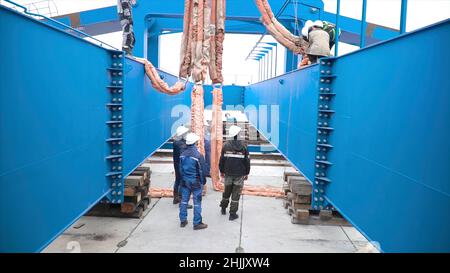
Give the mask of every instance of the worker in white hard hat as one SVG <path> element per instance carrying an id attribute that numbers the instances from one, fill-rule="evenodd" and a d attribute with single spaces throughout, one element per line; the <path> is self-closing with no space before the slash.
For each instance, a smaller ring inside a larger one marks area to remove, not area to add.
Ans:
<path id="1" fill-rule="evenodd" d="M 309 47 L 309 43 L 308 39 L 310 27 L 311 29 L 314 24 L 313 21 L 309 20 L 305 22 L 304 26 L 301 31 L 302 34 L 300 38 L 299 47 L 300 45 L 299 52 L 296 54 L 302 55 L 302 59 L 299 63 L 297 68 L 301 69 L 299 68 L 309 65 L 310 63 L 308 56 L 306 52 Z"/>
<path id="2" fill-rule="evenodd" d="M 200 138 L 199 136 L 194 133 L 188 133 L 186 136 L 186 148 L 180 157 L 180 172 L 182 180 L 181 183 L 181 197 L 179 217 L 180 219 L 180 227 L 184 227 L 188 224 L 187 217 L 187 208 L 191 193 L 193 197 L 194 208 L 193 227 L 196 230 L 207 228 L 207 225 L 202 222 L 201 209 L 202 193 L 203 187 L 206 183 L 206 175 L 205 177 L 206 167 L 205 160 L 202 154 L 197 150 L 196 145 Z"/>
<path id="3" fill-rule="evenodd" d="M 322 21 L 316 20 L 311 27 L 308 28 L 308 33 L 307 37 L 309 44 L 309 46 L 306 52 L 308 55 L 309 60 L 311 64 L 317 63 L 319 58 L 323 57 L 330 56 L 330 38 L 329 34 L 325 31 L 323 29 L 324 26 Z"/>
<path id="4" fill-rule="evenodd" d="M 229 128 L 228 137 L 233 139 L 227 141 L 223 146 L 219 163 L 219 167 L 221 175 L 224 179 L 224 183 L 225 187 L 220 205 L 222 215 L 226 215 L 226 209 L 230 202 L 229 220 L 234 220 L 238 218 L 237 212 L 238 210 L 240 197 L 244 183 L 244 181 L 248 179 L 248 175 L 250 171 L 250 160 L 247 145 L 242 141 L 238 139 L 238 136 L 241 131 L 240 127 L 234 125 Z"/>
<path id="5" fill-rule="evenodd" d="M 177 204 L 179 203 L 181 198 L 180 185 L 181 181 L 181 177 L 179 169 L 180 156 L 185 149 L 186 147 L 186 142 L 185 138 L 188 132 L 189 132 L 189 128 L 188 128 L 184 126 L 179 126 L 176 130 L 175 138 L 173 144 L 173 162 L 175 175 L 175 179 L 173 191 L 173 204 Z"/>

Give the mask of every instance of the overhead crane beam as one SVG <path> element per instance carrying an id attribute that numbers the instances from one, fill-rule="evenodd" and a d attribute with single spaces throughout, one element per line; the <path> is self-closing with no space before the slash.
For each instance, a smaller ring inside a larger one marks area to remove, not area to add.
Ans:
<path id="1" fill-rule="evenodd" d="M 134 27 L 137 41 L 133 53 L 138 56 L 147 56 L 156 66 L 158 62 L 158 53 L 154 52 L 158 45 L 157 36 L 161 34 L 164 29 L 176 32 L 181 30 L 183 10 L 183 5 L 168 5 L 163 1 L 138 1 L 138 6 L 133 9 L 135 21 Z M 69 23 L 73 27 L 80 27 L 89 34 L 94 35 L 103 34 L 120 30 L 120 24 L 118 23 L 116 7 L 113 6 L 56 17 L 64 22 Z M 259 22 L 260 15 L 253 0 L 227 0 L 227 23 L 226 28 L 228 33 L 234 33 L 261 34 L 266 32 Z M 298 15 L 301 21 L 321 19 L 332 22 L 337 21 L 334 13 L 324 11 L 324 3 L 319 0 L 301 0 L 299 4 Z M 341 42 L 356 45 L 360 44 L 361 21 L 340 15 L 339 19 L 342 30 Z M 397 36 L 401 33 L 399 30 L 368 23 L 365 40 L 368 45 Z M 277 19 L 292 32 L 294 28 L 294 9 L 293 4 L 289 3 Z M 296 63 L 293 59 L 293 54 L 288 52 L 286 59 L 286 72 L 296 68 Z M 271 1 L 271 6 L 274 11 L 280 10 L 286 1 Z M 149 29 L 148 22 L 156 23 Z M 154 37 L 148 41 L 142 37 Z"/>

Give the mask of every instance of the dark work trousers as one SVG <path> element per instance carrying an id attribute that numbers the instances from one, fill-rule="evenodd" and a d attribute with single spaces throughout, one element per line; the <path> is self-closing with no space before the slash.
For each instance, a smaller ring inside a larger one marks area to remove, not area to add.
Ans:
<path id="1" fill-rule="evenodd" d="M 226 208 L 230 202 L 230 198 L 231 196 L 230 213 L 230 214 L 234 214 L 238 212 L 239 202 L 243 186 L 244 180 L 244 176 L 227 176 L 226 174 L 225 178 L 225 182 L 224 180 L 225 187 L 220 205 L 221 207 Z"/>

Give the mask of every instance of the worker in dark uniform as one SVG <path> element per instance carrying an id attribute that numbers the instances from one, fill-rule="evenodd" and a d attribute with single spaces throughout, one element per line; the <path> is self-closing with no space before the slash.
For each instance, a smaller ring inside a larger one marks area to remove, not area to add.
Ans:
<path id="1" fill-rule="evenodd" d="M 210 172 L 211 144 L 211 140 L 210 129 L 208 121 L 205 121 L 204 125 L 205 129 L 204 145 L 205 153 L 206 171 L 205 176 L 210 177 Z"/>
<path id="2" fill-rule="evenodd" d="M 232 140 L 228 140 L 223 146 L 219 163 L 219 167 L 222 177 L 224 177 L 224 181 L 225 187 L 220 205 L 222 214 L 225 215 L 227 206 L 230 202 L 230 198 L 231 196 L 230 213 L 229 220 L 234 220 L 238 218 L 237 214 L 241 192 L 243 187 L 244 181 L 248 179 L 248 175 L 250 171 L 250 160 L 247 147 L 245 143 L 238 139 L 238 134 L 242 131 L 240 127 L 234 125 L 229 128 L 229 137 L 233 138 Z"/>
<path id="3" fill-rule="evenodd" d="M 186 149 L 186 141 L 185 139 L 186 135 L 189 131 L 188 127 L 183 126 L 179 126 L 176 131 L 176 134 L 175 138 L 176 138 L 173 143 L 173 162 L 175 175 L 175 179 L 173 191 L 173 204 L 177 204 L 180 202 L 181 196 L 180 188 L 181 178 L 179 166 L 180 158 L 181 153 Z"/>
<path id="4" fill-rule="evenodd" d="M 118 0 L 117 8 L 119 16 L 120 22 L 122 28 L 123 34 L 122 50 L 126 52 L 127 55 L 132 55 L 132 51 L 135 44 L 135 37 L 133 29 L 132 7 L 136 4 L 136 0 Z"/>
<path id="5" fill-rule="evenodd" d="M 180 227 L 184 227 L 188 224 L 187 217 L 187 207 L 191 194 L 193 195 L 194 211 L 193 224 L 194 230 L 204 229 L 208 226 L 202 222 L 201 209 L 202 193 L 203 187 L 206 183 L 205 171 L 206 171 L 205 159 L 196 148 L 196 144 L 200 139 L 200 137 L 194 133 L 189 133 L 186 137 L 186 148 L 180 157 L 180 172 L 182 180 L 181 183 L 181 199 L 179 216 L 180 220 Z"/>

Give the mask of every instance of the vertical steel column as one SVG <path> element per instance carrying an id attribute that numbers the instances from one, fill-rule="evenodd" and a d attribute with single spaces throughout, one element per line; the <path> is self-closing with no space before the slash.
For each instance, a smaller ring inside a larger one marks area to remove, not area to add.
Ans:
<path id="1" fill-rule="evenodd" d="M 270 78 L 274 77 L 273 76 L 273 51 L 271 50 L 269 54 L 270 54 Z"/>
<path id="2" fill-rule="evenodd" d="M 340 12 L 340 8 L 341 0 L 337 0 L 336 18 L 335 31 L 336 32 L 335 37 L 335 54 L 333 54 L 337 57 L 338 56 L 339 40 L 339 26 Z"/>
<path id="3" fill-rule="evenodd" d="M 366 41 L 366 32 L 367 24 L 366 20 L 367 6 L 367 0 L 363 0 L 362 13 L 361 25 L 360 40 L 360 48 L 361 48 L 365 47 Z"/>
<path id="4" fill-rule="evenodd" d="M 277 72 L 278 56 L 278 45 L 279 44 L 275 43 L 275 76 L 277 76 Z"/>
<path id="5" fill-rule="evenodd" d="M 108 171 L 106 175 L 109 179 L 111 184 L 111 191 L 107 196 L 106 203 L 122 203 L 124 199 L 124 191 L 122 158 L 123 150 L 122 151 L 123 143 L 123 98 L 124 74 L 123 70 L 124 66 L 124 53 L 116 51 L 111 54 L 111 59 L 112 65 L 108 70 L 110 75 L 111 83 L 107 88 L 110 92 L 111 101 L 106 106 L 108 107 L 110 116 L 107 126 L 109 127 L 109 136 L 106 140 L 109 148 L 109 155 L 105 158 L 108 162 Z"/>
<path id="6" fill-rule="evenodd" d="M 261 62 L 259 58 L 258 61 L 259 68 L 258 73 L 258 82 L 261 81 Z"/>
<path id="7" fill-rule="evenodd" d="M 401 3 L 401 11 L 400 28 L 400 33 L 402 34 L 406 32 L 407 14 L 407 12 L 408 0 L 402 0 Z"/>
<path id="8" fill-rule="evenodd" d="M 328 172 L 332 165 L 328 158 L 329 151 L 334 147 L 330 143 L 330 136 L 334 130 L 332 122 L 332 118 L 334 113 L 332 102 L 336 94 L 333 92 L 332 88 L 333 82 L 336 76 L 333 73 L 332 67 L 335 59 L 331 58 L 324 58 L 320 60 L 320 73 L 318 111 L 317 138 L 316 148 L 315 169 L 312 198 L 312 209 L 317 210 L 332 209 L 325 195 L 326 185 L 331 182 L 328 176 Z"/>

